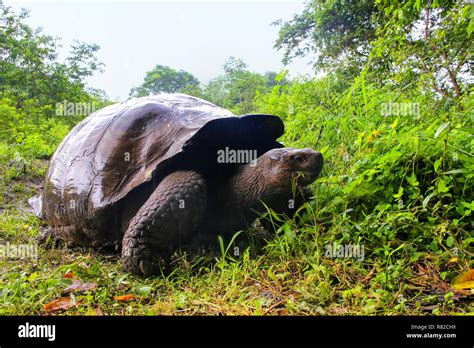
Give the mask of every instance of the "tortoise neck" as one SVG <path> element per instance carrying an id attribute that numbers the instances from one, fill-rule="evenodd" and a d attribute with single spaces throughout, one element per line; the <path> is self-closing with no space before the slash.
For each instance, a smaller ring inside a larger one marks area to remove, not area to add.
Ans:
<path id="1" fill-rule="evenodd" d="M 261 166 L 248 164 L 240 167 L 230 180 L 232 195 L 235 199 L 236 203 L 242 208 L 255 208 L 260 205 L 262 200 L 267 192 L 267 190 L 266 179 Z"/>

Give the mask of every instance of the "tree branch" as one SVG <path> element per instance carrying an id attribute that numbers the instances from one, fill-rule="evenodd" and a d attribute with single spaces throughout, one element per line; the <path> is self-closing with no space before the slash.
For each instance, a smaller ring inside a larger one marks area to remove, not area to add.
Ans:
<path id="1" fill-rule="evenodd" d="M 430 16 L 430 1 L 428 1 L 427 6 L 425 9 L 425 28 L 424 33 L 425 41 L 428 41 L 429 37 Z"/>
<path id="2" fill-rule="evenodd" d="M 448 58 L 446 54 L 447 53 L 442 52 L 442 56 L 444 60 L 445 65 L 445 69 L 446 68 L 453 87 L 456 93 L 456 95 L 458 98 L 461 94 L 460 88 L 455 75 L 452 71 L 450 67 Z"/>

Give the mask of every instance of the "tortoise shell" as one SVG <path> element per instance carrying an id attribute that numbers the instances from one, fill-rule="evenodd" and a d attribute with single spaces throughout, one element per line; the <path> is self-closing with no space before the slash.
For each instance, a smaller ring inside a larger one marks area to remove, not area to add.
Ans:
<path id="1" fill-rule="evenodd" d="M 275 115 L 248 115 L 237 117 L 229 111 L 198 98 L 182 94 L 162 94 L 154 96 L 132 99 L 126 102 L 108 106 L 90 115 L 74 127 L 61 143 L 51 158 L 41 198 L 35 210 L 53 227 L 70 226 L 97 231 L 111 226 L 111 219 L 119 219 L 117 209 L 118 203 L 146 195 L 170 172 L 182 169 L 191 169 L 199 171 L 209 180 L 222 180 L 232 169 L 232 165 L 217 164 L 216 151 L 224 148 L 257 150 L 258 156 L 273 148 L 283 147 L 275 140 L 284 133 L 283 122 Z"/>

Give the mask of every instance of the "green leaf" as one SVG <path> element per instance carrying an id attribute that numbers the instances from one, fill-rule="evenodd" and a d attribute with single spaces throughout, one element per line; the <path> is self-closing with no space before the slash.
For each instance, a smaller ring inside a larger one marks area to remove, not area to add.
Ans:
<path id="1" fill-rule="evenodd" d="M 474 135 L 474 128 L 470 127 L 460 127 L 462 128 L 458 128 L 455 130 L 465 132 L 470 134 L 473 135 Z"/>
<path id="2" fill-rule="evenodd" d="M 469 202 L 471 203 L 463 201 L 460 203 L 465 207 L 469 209 L 474 210 L 474 201 Z"/>
<path id="3" fill-rule="evenodd" d="M 474 158 L 473 156 L 469 156 L 461 154 L 459 154 L 458 157 L 459 160 L 465 161 L 470 163 L 474 163 Z"/>
<path id="4" fill-rule="evenodd" d="M 442 124 L 437 130 L 434 136 L 436 138 L 449 126 L 450 122 L 445 122 L 447 123 Z"/>
<path id="5" fill-rule="evenodd" d="M 455 169 L 453 170 L 447 171 L 445 172 L 440 173 L 442 174 L 461 174 L 467 172 L 463 169 Z"/>
<path id="6" fill-rule="evenodd" d="M 408 183 L 412 186 L 419 186 L 419 183 L 415 174 L 416 173 L 412 173 L 410 177 L 407 177 L 407 179 Z"/>
<path id="7" fill-rule="evenodd" d="M 432 193 L 430 194 L 423 200 L 422 205 L 423 209 L 427 209 L 426 208 L 430 200 L 435 194 L 436 193 Z"/>
<path id="8" fill-rule="evenodd" d="M 454 243 L 454 238 L 451 236 L 449 236 L 446 240 L 446 244 L 448 247 L 452 247 Z"/>
<path id="9" fill-rule="evenodd" d="M 145 296 L 150 294 L 152 289 L 150 286 L 144 286 L 139 289 L 139 290 L 141 294 L 141 295 Z"/>
<path id="10" fill-rule="evenodd" d="M 440 159 L 436 160 L 434 164 L 434 171 L 437 172 L 441 163 L 441 159 L 442 161 L 441 157 Z"/>
<path id="11" fill-rule="evenodd" d="M 449 191 L 449 187 L 446 184 L 445 180 L 441 179 L 439 179 L 438 182 L 437 189 L 439 193 L 445 193 Z"/>
<path id="12" fill-rule="evenodd" d="M 403 196 L 404 189 L 402 188 L 404 187 L 399 187 L 398 193 L 394 194 L 393 195 L 394 198 L 399 199 Z"/>
<path id="13" fill-rule="evenodd" d="M 466 30 L 467 30 L 468 36 L 470 36 L 474 30 L 474 20 L 471 19 Z"/>

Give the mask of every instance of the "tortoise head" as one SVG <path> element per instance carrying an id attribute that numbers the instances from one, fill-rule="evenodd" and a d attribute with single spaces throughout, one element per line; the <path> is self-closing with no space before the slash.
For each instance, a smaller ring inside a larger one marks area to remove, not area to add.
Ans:
<path id="1" fill-rule="evenodd" d="M 317 179 L 321 171 L 323 163 L 323 159 L 320 153 L 308 148 L 301 149 L 287 148 L 276 148 L 268 151 L 259 157 L 255 161 L 242 166 L 238 172 L 231 180 L 233 191 L 237 196 L 238 200 L 250 206 L 261 200 L 270 203 L 283 197 L 288 197 L 297 188 L 301 188 L 308 185 Z"/>
<path id="2" fill-rule="evenodd" d="M 258 158 L 256 166 L 258 166 L 265 175 L 267 183 L 267 189 L 276 192 L 289 192 L 293 188 L 295 184 L 300 187 L 307 186 L 316 180 L 322 170 L 323 160 L 322 154 L 309 148 L 298 149 L 290 148 L 279 148 L 270 150 Z"/>

